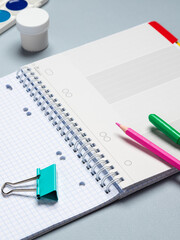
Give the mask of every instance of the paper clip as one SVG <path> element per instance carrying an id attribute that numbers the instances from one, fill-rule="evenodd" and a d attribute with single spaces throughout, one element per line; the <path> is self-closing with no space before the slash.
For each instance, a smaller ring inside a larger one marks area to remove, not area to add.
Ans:
<path id="1" fill-rule="evenodd" d="M 46 198 L 46 199 L 50 199 L 56 201 L 58 200 L 57 192 L 56 175 L 56 164 L 53 164 L 43 169 L 37 168 L 37 176 L 27 179 L 14 183 L 8 182 L 4 183 L 4 184 L 1 189 L 1 192 L 3 196 L 7 196 L 10 195 L 15 192 L 25 192 L 36 191 L 36 193 L 37 199 Z M 25 188 L 27 189 L 22 188 L 18 188 L 14 187 L 14 186 L 27 182 L 34 181 L 32 180 L 36 180 L 36 188 Z M 4 191 L 4 190 L 6 186 L 8 186 L 12 187 L 12 190 L 6 191 Z"/>

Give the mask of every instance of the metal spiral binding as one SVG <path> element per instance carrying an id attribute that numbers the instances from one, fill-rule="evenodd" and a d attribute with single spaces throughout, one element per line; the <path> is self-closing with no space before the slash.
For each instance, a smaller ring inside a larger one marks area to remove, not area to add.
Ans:
<path id="1" fill-rule="evenodd" d="M 78 157 L 81 158 L 82 163 L 86 165 L 87 170 L 89 170 L 96 180 L 100 182 L 100 186 L 104 189 L 106 193 L 109 193 L 111 188 L 112 184 L 117 183 L 117 184 L 125 180 L 120 176 L 118 172 L 111 171 L 115 168 L 106 164 L 109 164 L 109 162 L 104 155 L 99 152 L 101 151 L 94 146 L 96 146 L 92 141 L 82 130 L 66 110 L 50 92 L 42 82 L 35 74 L 30 68 L 24 67 L 17 72 L 17 78 L 22 85 L 44 113 L 45 116 L 48 116 L 48 120 L 51 121 L 53 126 L 59 131 L 61 136 L 64 136 L 64 140 L 69 143 L 69 146 L 72 147 L 74 152 L 76 152 Z"/>

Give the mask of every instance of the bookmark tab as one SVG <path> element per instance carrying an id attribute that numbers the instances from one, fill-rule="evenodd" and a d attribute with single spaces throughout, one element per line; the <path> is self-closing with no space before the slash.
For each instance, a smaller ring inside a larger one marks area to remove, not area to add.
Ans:
<path id="1" fill-rule="evenodd" d="M 8 182 L 4 183 L 4 184 L 1 189 L 1 192 L 3 196 L 7 196 L 16 192 L 25 192 L 36 191 L 36 193 L 37 199 L 46 198 L 46 199 L 50 199 L 56 201 L 58 201 L 57 191 L 56 176 L 56 164 L 53 164 L 43 169 L 37 168 L 37 176 L 27 179 L 14 183 Z M 32 181 L 35 180 L 36 180 L 37 186 L 36 188 L 17 188 L 16 185 L 19 185 L 23 183 Z M 11 189 L 10 191 L 5 191 L 5 189 L 8 185 Z"/>
<path id="2" fill-rule="evenodd" d="M 148 23 L 150 24 L 148 25 L 150 25 L 155 29 L 169 41 L 173 44 L 174 43 L 175 43 L 179 40 L 174 36 L 167 30 L 161 25 L 157 22 L 156 21 L 152 21 Z"/>

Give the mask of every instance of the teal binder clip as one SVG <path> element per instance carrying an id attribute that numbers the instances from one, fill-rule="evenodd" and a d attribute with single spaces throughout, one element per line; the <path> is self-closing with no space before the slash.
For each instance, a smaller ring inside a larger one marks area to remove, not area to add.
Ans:
<path id="1" fill-rule="evenodd" d="M 37 176 L 24 180 L 14 183 L 8 182 L 4 183 L 4 184 L 1 189 L 2 194 L 5 196 L 9 195 L 15 192 L 23 192 L 36 191 L 37 200 L 38 199 L 44 198 L 56 201 L 58 201 L 57 190 L 56 171 L 56 164 L 53 164 L 43 169 L 37 168 Z M 36 179 L 36 183 L 37 187 L 35 189 L 31 188 L 27 189 L 12 187 L 26 182 L 32 181 Z M 6 186 L 8 186 L 12 188 L 13 189 L 7 192 L 4 191 L 4 190 Z"/>
<path id="2" fill-rule="evenodd" d="M 57 194 L 56 177 L 56 165 L 54 164 L 48 167 L 41 170 L 39 167 L 37 170 L 37 177 L 38 175 L 37 181 L 37 185 L 36 194 L 38 199 L 45 198 L 57 201 L 58 199 Z"/>

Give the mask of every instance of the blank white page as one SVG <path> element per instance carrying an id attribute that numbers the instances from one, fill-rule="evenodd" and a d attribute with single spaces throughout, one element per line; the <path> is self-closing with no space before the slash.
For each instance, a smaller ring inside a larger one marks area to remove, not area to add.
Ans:
<path id="1" fill-rule="evenodd" d="M 66 103 L 78 117 L 80 121 L 85 123 L 88 135 L 99 145 L 98 147 L 120 173 L 124 180 L 121 184 L 122 189 L 128 188 L 143 181 L 161 174 L 166 176 L 176 171 L 171 166 L 147 151 L 139 150 L 139 146 L 125 136 L 125 134 L 116 127 L 115 122 L 119 122 L 128 126 L 146 136 L 152 141 L 177 158 L 179 158 L 179 148 L 156 134 L 151 131 L 152 125 L 148 119 L 148 114 L 155 113 L 171 124 L 180 119 L 179 103 L 180 75 L 179 60 L 180 62 L 180 48 L 177 44 L 173 44 L 147 23 L 126 30 L 112 35 L 84 45 L 57 55 L 35 62 L 28 67 L 33 67 L 39 74 L 45 78 L 44 84 L 50 86 L 53 93 L 56 92 L 57 97 L 63 95 Z M 63 89 L 68 90 L 72 94 L 72 98 L 62 94 Z"/>
<path id="2" fill-rule="evenodd" d="M 43 168 L 56 163 L 58 175 L 58 202 L 54 203 L 46 201 L 38 201 L 35 196 L 35 193 L 15 195 L 4 197 L 0 194 L 0 239 L 21 239 L 39 232 L 40 234 L 73 220 L 73 217 L 77 217 L 103 206 L 114 200 L 118 197 L 118 190 L 114 187 L 111 188 L 111 192 L 107 195 L 102 189 L 99 184 L 81 162 L 76 155 L 44 115 L 44 114 L 17 80 L 14 73 L 1 79 L 0 86 L 0 157 L 0 187 L 6 181 L 14 182 L 28 178 L 36 175 L 36 168 Z M 79 186 L 79 182 L 84 182 L 85 186 Z M 61 151 L 62 155 L 56 155 L 57 151 Z M 65 160 L 60 160 L 61 156 L 65 157 Z M 35 181 L 27 185 L 35 185 Z"/>

